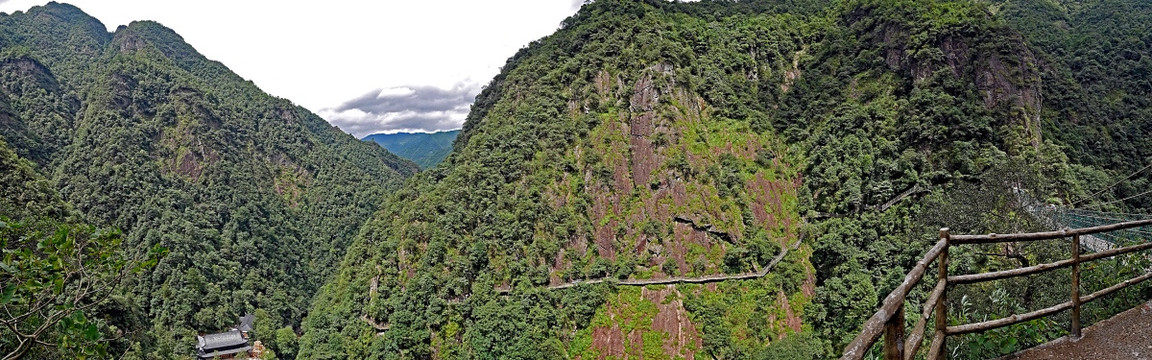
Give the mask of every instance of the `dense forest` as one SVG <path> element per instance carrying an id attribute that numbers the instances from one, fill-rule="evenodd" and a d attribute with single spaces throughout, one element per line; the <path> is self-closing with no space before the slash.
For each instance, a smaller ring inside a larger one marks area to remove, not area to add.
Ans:
<path id="1" fill-rule="evenodd" d="M 255 335 L 267 348 L 266 358 L 333 359 L 586 359 L 637 358 L 792 359 L 835 358 L 945 227 L 958 234 L 1047 230 L 1022 201 L 1148 215 L 1152 128 L 1152 5 L 1136 0 L 701 0 L 599 0 L 586 3 L 553 34 L 526 45 L 479 94 L 463 127 L 449 147 L 416 146 L 409 162 L 370 142 L 356 140 L 291 102 L 269 96 L 219 63 L 202 57 L 172 31 L 154 22 L 134 22 L 113 32 L 75 7 L 55 3 L 0 17 L 0 288 L 0 305 L 10 313 L 34 315 L 0 318 L 0 350 L 33 358 L 183 358 L 191 356 L 196 334 L 225 329 L 247 312 L 257 315 Z M 949 289 L 950 324 L 994 319 L 1059 303 L 1067 296 L 1067 271 Z M 1066 315 L 949 339 L 950 357 L 983 360 L 1066 335 Z M 1040 244 L 953 248 L 950 274 L 996 271 L 1068 257 L 1066 245 Z M 1147 265 L 1134 258 L 1084 268 L 1084 291 L 1093 291 L 1131 277 Z M 1152 298 L 1152 288 L 1144 284 L 1085 306 L 1085 325 Z M 928 290 L 926 284 L 911 293 L 906 319 L 911 325 Z M 442 164 L 423 161 L 445 153 Z"/>
<path id="2" fill-rule="evenodd" d="M 3 274 L 4 306 L 29 307 L 48 274 L 36 257 L 50 259 L 53 240 L 94 251 L 116 250 L 102 272 L 117 274 L 132 264 L 148 266 L 113 277 L 115 291 L 101 296 L 99 304 L 61 321 L 40 340 L 58 346 L 36 346 L 26 354 L 32 358 L 74 358 L 73 350 L 101 347 L 112 358 L 163 358 L 191 356 L 197 333 L 221 331 L 246 313 L 260 313 L 266 326 L 297 328 L 317 287 L 324 282 L 365 219 L 379 208 L 383 196 L 418 169 L 416 165 L 344 133 L 302 108 L 266 94 L 219 63 L 204 58 L 172 31 L 154 22 L 135 22 L 109 33 L 104 25 L 71 5 L 53 3 L 26 11 L 0 15 L 0 127 L 4 142 L 4 182 L 0 213 L 4 220 L 5 269 L 20 272 Z M 22 342 L 11 332 L 29 330 L 0 327 L 0 349 L 6 354 Z M 88 286 L 74 277 L 58 277 L 56 296 Z M 21 318 L 21 325 L 36 328 L 51 318 Z M 75 335 L 65 325 L 84 324 Z"/>
<path id="3" fill-rule="evenodd" d="M 429 133 L 407 133 L 375 134 L 367 136 L 361 140 L 376 142 L 399 157 L 413 161 L 423 169 L 428 169 L 437 165 L 451 152 L 454 141 L 459 134 L 458 130 Z"/>

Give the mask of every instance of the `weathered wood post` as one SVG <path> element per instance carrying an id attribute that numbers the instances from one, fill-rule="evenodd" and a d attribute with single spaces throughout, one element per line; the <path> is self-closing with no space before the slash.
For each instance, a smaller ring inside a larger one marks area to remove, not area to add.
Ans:
<path id="1" fill-rule="evenodd" d="M 1071 338 L 1075 340 L 1081 338 L 1081 323 L 1080 319 L 1081 311 L 1080 288 L 1080 235 L 1074 235 L 1072 238 L 1072 247 L 1071 251 L 1072 263 L 1072 290 L 1071 294 L 1072 298 L 1071 321 Z"/>
<path id="2" fill-rule="evenodd" d="M 904 360 L 904 345 L 905 339 L 904 329 L 905 321 L 903 300 L 895 312 L 885 325 L 885 331 L 884 354 L 886 360 Z"/>
<path id="3" fill-rule="evenodd" d="M 939 258 L 938 281 L 945 283 L 944 290 L 941 295 L 937 300 L 936 307 L 935 321 L 936 337 L 941 339 L 936 359 L 942 359 L 946 358 L 946 350 L 947 309 L 946 305 L 948 268 L 950 245 L 950 240 L 949 228 L 942 228 L 939 233 L 941 239 L 945 241 L 944 249 Z"/>

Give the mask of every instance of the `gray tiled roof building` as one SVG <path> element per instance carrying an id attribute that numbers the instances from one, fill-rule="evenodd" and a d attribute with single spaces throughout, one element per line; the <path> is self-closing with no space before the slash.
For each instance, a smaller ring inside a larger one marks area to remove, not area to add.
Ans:
<path id="1" fill-rule="evenodd" d="M 216 357 L 230 357 L 235 354 L 240 353 L 246 353 L 252 349 L 240 330 L 233 330 L 223 333 L 202 335 L 197 337 L 198 342 L 197 347 L 197 355 L 199 359 L 212 359 Z"/>

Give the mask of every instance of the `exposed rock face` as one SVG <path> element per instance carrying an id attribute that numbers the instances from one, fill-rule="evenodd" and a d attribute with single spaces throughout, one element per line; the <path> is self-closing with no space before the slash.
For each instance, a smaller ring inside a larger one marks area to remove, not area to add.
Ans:
<path id="1" fill-rule="evenodd" d="M 786 198 L 795 198 L 801 177 L 778 179 L 776 174 L 794 171 L 778 157 L 753 174 L 753 178 L 738 189 L 748 200 L 753 219 L 742 219 L 738 209 L 729 208 L 714 180 L 696 172 L 706 172 L 724 157 L 752 163 L 763 152 L 773 152 L 771 138 L 751 135 L 715 142 L 699 138 L 714 120 L 705 100 L 687 91 L 675 80 L 675 67 L 667 63 L 647 67 L 635 82 L 626 83 L 606 70 L 598 72 L 593 85 L 599 102 L 626 103 L 628 111 L 606 119 L 592 135 L 591 148 L 579 147 L 575 150 L 585 159 L 590 152 L 604 173 L 598 173 L 595 166 L 588 166 L 583 177 L 584 186 L 592 201 L 587 215 L 595 228 L 593 238 L 597 256 L 616 260 L 621 251 L 651 259 L 638 265 L 656 269 L 655 277 L 679 276 L 691 273 L 716 273 L 720 270 L 713 261 L 701 269 L 693 269 L 692 263 L 709 263 L 688 250 L 694 247 L 708 253 L 738 246 L 749 226 L 781 230 L 776 242 L 784 245 L 794 238 L 798 220 L 795 210 L 784 205 Z M 549 193 L 555 208 L 559 207 L 567 195 Z M 676 157 L 688 162 L 679 167 L 669 163 Z M 629 89 L 630 97 L 619 99 L 621 89 Z M 793 69 L 790 75 L 794 81 L 799 75 L 799 69 Z M 792 66 L 798 66 L 798 52 Z M 553 261 L 554 269 L 558 269 L 560 262 Z"/>
<path id="2" fill-rule="evenodd" d="M 0 131 L 0 135 L 21 155 L 43 166 L 47 165 L 58 151 L 69 142 L 68 136 L 73 126 L 72 121 L 80 106 L 79 102 L 73 95 L 65 93 L 55 75 L 48 67 L 32 57 L 18 56 L 0 61 Z"/>
<path id="3" fill-rule="evenodd" d="M 1013 40 L 994 48 L 983 48 L 974 43 L 977 39 L 976 34 L 948 35 L 924 44 L 912 45 L 909 32 L 903 24 L 887 23 L 876 28 L 873 37 L 885 51 L 885 62 L 890 69 L 910 73 L 916 82 L 927 80 L 936 70 L 947 69 L 954 76 L 972 82 L 981 94 L 986 108 L 991 109 L 1003 106 L 1011 108 L 1018 117 L 1013 120 L 1026 130 L 1024 136 L 1037 148 L 1042 141 L 1039 117 L 1042 106 L 1040 70 L 1035 56 L 1019 34 L 1007 29 L 997 29 L 1000 35 Z M 849 20 L 862 18 L 868 15 L 866 11 L 849 18 Z"/>
<path id="4" fill-rule="evenodd" d="M 658 290 L 640 289 L 639 299 L 610 303 L 606 309 L 611 325 L 597 326 L 592 329 L 592 350 L 598 354 L 597 359 L 626 358 L 644 358 L 644 349 L 658 348 L 662 350 L 662 354 L 670 358 L 694 359 L 702 344 L 700 333 L 695 324 L 691 322 L 682 300 L 683 295 L 673 286 L 668 286 Z M 646 344 L 645 341 L 653 341 L 659 338 L 660 344 Z"/>

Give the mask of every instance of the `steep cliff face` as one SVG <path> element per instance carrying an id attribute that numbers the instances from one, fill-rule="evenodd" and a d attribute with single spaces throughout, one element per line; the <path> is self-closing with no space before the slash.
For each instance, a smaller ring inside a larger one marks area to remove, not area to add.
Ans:
<path id="1" fill-rule="evenodd" d="M 873 305 L 879 288 L 897 274 L 865 275 L 873 268 L 896 268 L 920 249 L 910 217 L 918 208 L 904 201 L 958 178 L 975 176 L 1011 156 L 1031 156 L 1043 141 L 1033 121 L 1040 102 L 1030 52 L 1017 36 L 976 3 L 853 1 L 812 12 L 808 3 L 731 5 L 602 0 L 585 6 L 553 35 L 532 43 L 509 60 L 502 73 L 481 93 L 446 165 L 418 176 L 366 225 L 335 280 L 323 288 L 305 325 L 301 356 L 523 357 L 598 358 L 617 356 L 746 358 L 774 354 L 831 351 L 845 331 L 839 326 Z M 641 279 L 696 278 L 758 272 L 785 248 L 794 248 L 766 277 L 701 285 L 631 287 L 626 283 Z M 846 275 L 866 282 L 871 291 L 849 305 L 840 291 Z M 853 228 L 864 235 L 847 244 L 838 227 Z M 829 217 L 835 219 L 802 231 L 804 222 Z M 578 284 L 607 278 L 600 286 Z"/>
<path id="2" fill-rule="evenodd" d="M 72 120 L 80 104 L 76 98 L 66 93 L 57 79 L 49 69 L 34 58 L 25 54 L 15 55 L 0 62 L 0 91 L 3 95 L 6 114 L 1 122 L 5 128 L 4 136 L 21 155 L 32 160 L 40 165 L 48 165 L 56 153 L 64 148 L 69 142 L 68 135 L 71 131 Z"/>
<path id="3" fill-rule="evenodd" d="M 947 69 L 955 78 L 970 82 L 987 109 L 1004 111 L 1013 116 L 998 121 L 1023 128 L 1022 136 L 1035 148 L 1043 142 L 1039 118 L 1042 107 L 1040 66 L 1032 50 L 1017 31 L 1007 26 L 985 9 L 968 8 L 967 13 L 959 6 L 939 6 L 941 12 L 956 19 L 941 19 L 937 22 L 925 22 L 920 18 L 901 17 L 876 5 L 864 5 L 849 13 L 843 20 L 845 25 L 860 36 L 861 41 L 883 51 L 884 62 L 890 70 L 910 74 L 914 85 L 929 80 L 937 71 Z M 968 22 L 949 30 L 945 21 Z M 1002 144 L 1009 147 L 1017 144 Z"/>

